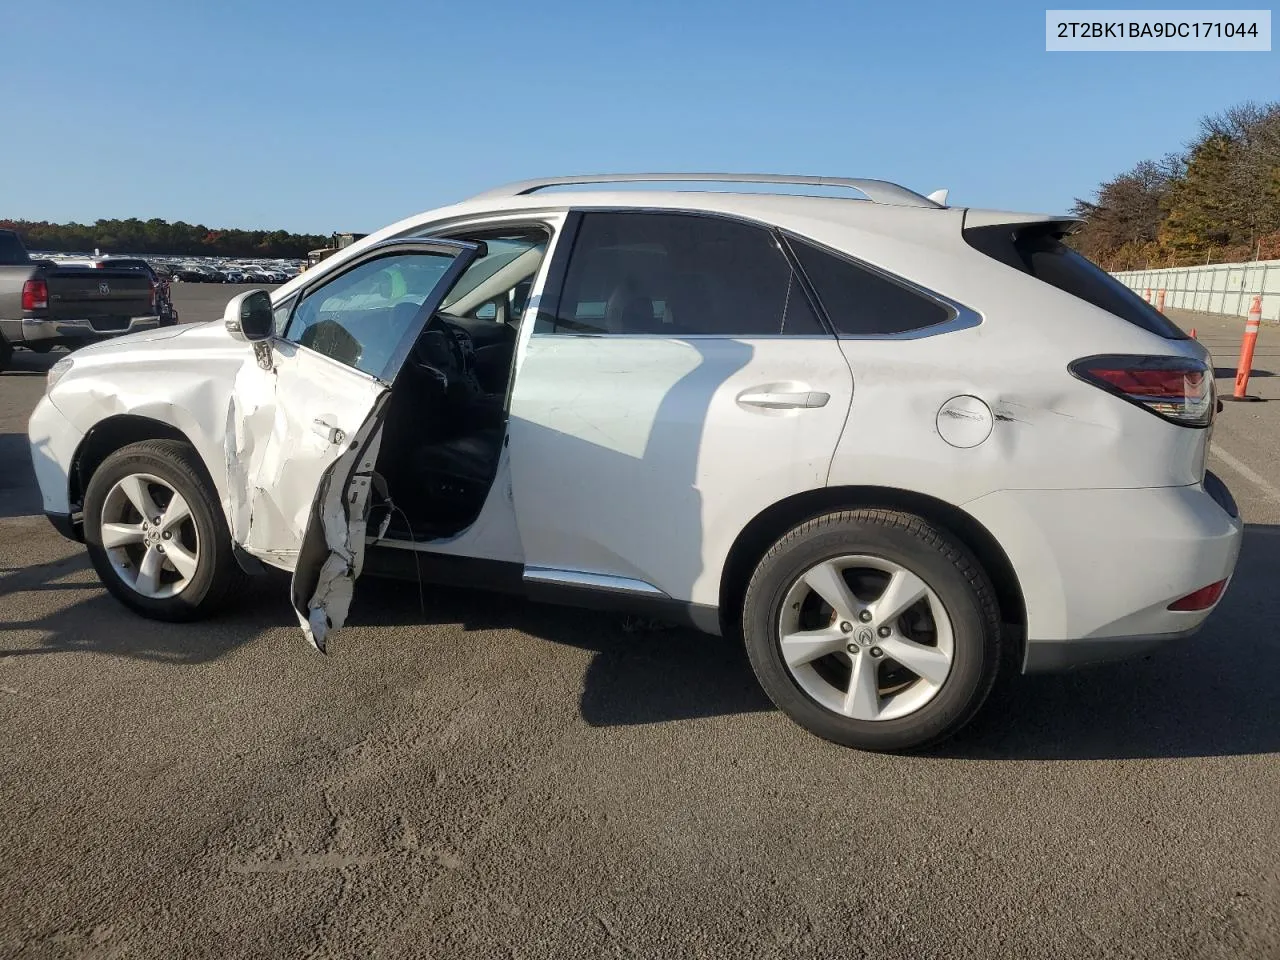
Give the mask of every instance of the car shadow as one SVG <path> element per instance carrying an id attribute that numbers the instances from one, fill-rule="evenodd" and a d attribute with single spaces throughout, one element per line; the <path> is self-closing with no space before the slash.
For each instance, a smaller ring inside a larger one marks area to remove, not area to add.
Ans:
<path id="1" fill-rule="evenodd" d="M 1003 678 L 975 720 L 951 740 L 918 754 L 919 758 L 1023 761 L 1178 758 L 1264 754 L 1280 750 L 1280 648 L 1272 631 L 1256 626 L 1280 620 L 1280 594 L 1273 589 L 1270 572 L 1280 563 L 1280 526 L 1249 525 L 1236 577 L 1222 603 L 1200 635 L 1136 661 L 1102 666 L 1065 674 Z M 457 625 L 463 632 L 511 629 L 533 638 L 593 652 L 582 680 L 580 710 L 585 723 L 599 727 L 641 725 L 773 710 L 755 680 L 740 641 L 611 613 L 556 606 L 476 590 L 423 586 L 421 604 L 417 589 L 400 581 L 363 579 L 351 612 L 350 626 L 412 627 L 423 624 Z M 86 556 L 80 553 L 50 564 L 0 571 L 0 611 L 11 593 L 89 590 L 88 598 L 33 621 L 0 621 L 0 633 L 28 629 L 45 634 L 37 645 L 0 652 L 0 658 L 62 653 L 108 654 L 173 665 L 213 662 L 271 629 L 293 626 L 286 575 L 274 573 L 256 580 L 227 614 L 207 622 L 175 625 L 138 618 L 105 593 L 92 577 Z"/>
<path id="2" fill-rule="evenodd" d="M 0 636 L 26 630 L 43 635 L 33 645 L 0 649 L 0 659 L 68 653 L 87 653 L 122 657 L 165 664 L 200 664 L 213 661 L 260 636 L 264 631 L 292 623 L 287 598 L 287 581 L 264 577 L 245 588 L 225 615 L 200 623 L 176 624 L 151 620 L 136 615 L 110 596 L 98 581 L 83 550 L 65 558 L 28 567 L 0 569 Z M 29 621 L 12 617 L 14 594 L 83 592 L 88 596 L 67 605 L 44 603 L 57 609 Z"/>
<path id="3" fill-rule="evenodd" d="M 59 347 L 45 353 L 39 353 L 24 349 L 15 349 L 8 366 L 0 375 L 4 377 L 42 377 L 46 375 L 50 367 L 60 359 L 68 355 L 65 349 Z"/>
<path id="4" fill-rule="evenodd" d="M 561 606 L 474 590 L 423 585 L 420 604 L 418 590 L 402 581 L 376 580 L 361 583 L 348 623 L 354 626 L 405 627 L 423 624 L 459 625 L 464 632 L 514 630 L 529 637 L 594 652 L 582 681 L 580 706 L 582 718 L 592 726 L 629 726 L 773 710 L 773 706 L 755 680 L 741 642 L 631 615 Z"/>
<path id="5" fill-rule="evenodd" d="M 1273 624 L 1280 622 L 1280 593 L 1275 588 L 1275 571 L 1280 563 L 1280 526 L 1248 524 L 1236 573 L 1223 601 L 1199 634 L 1131 662 L 1096 666 L 1065 674 L 1009 677 L 999 684 L 977 718 L 954 738 L 931 751 L 930 755 L 963 759 L 1070 760 L 1169 758 L 1263 754 L 1280 751 L 1280 647 Z"/>
<path id="6" fill-rule="evenodd" d="M 0 518 L 39 515 L 43 510 L 43 502 L 38 488 L 35 483 L 28 439 L 25 434 L 13 433 L 0 433 L 0 464 L 4 464 L 7 469 L 0 469 Z"/>
<path id="7" fill-rule="evenodd" d="M 1237 372 L 1237 368 L 1233 367 L 1214 367 L 1214 376 L 1218 379 L 1235 379 Z M 1271 371 L 1254 368 L 1250 372 L 1250 378 L 1269 378 L 1276 375 Z"/>

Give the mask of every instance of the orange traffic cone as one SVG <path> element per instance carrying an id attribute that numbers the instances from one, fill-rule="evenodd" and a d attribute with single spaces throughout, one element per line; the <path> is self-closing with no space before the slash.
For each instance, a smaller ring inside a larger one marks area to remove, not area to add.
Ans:
<path id="1" fill-rule="evenodd" d="M 1230 401 L 1258 401 L 1262 398 L 1246 394 L 1261 318 L 1261 294 L 1253 298 L 1246 323 L 1238 364 L 1233 395 L 1221 398 Z"/>

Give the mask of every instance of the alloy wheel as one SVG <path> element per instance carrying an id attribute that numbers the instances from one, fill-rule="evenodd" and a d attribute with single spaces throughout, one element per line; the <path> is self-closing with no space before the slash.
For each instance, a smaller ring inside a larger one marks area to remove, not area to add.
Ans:
<path id="1" fill-rule="evenodd" d="M 889 559 L 864 555 L 848 555 L 824 560 L 801 574 L 788 589 L 778 621 L 778 643 L 789 674 L 804 693 L 825 708 L 849 718 L 866 721 L 882 721 L 900 718 L 917 711 L 938 695 L 951 671 L 955 648 L 951 619 L 937 594 L 916 573 Z"/>
<path id="2" fill-rule="evenodd" d="M 123 583 L 141 596 L 151 599 L 163 599 L 180 594 L 195 576 L 200 560 L 199 536 L 188 503 L 169 483 L 153 475 L 138 473 L 124 477 L 113 486 L 106 496 L 101 513 L 100 540 L 115 572 Z"/>

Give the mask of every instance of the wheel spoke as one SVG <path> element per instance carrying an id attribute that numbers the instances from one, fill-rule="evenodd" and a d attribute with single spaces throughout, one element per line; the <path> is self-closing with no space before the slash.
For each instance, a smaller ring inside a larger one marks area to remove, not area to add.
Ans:
<path id="1" fill-rule="evenodd" d="M 951 659 L 945 652 L 936 647 L 924 645 L 897 635 L 879 641 L 885 654 L 933 685 L 938 686 L 944 682 L 950 670 Z"/>
<path id="2" fill-rule="evenodd" d="M 183 497 L 175 491 L 171 500 L 161 516 L 160 528 L 164 531 L 172 530 L 190 516 L 190 510 L 189 506 Z"/>
<path id="3" fill-rule="evenodd" d="M 140 524 L 118 523 L 102 523 L 101 528 L 101 535 L 102 545 L 107 548 L 115 548 L 143 541 L 143 532 Z"/>
<path id="4" fill-rule="evenodd" d="M 899 569 L 892 576 L 882 595 L 871 605 L 876 621 L 881 624 L 889 624 L 926 595 L 927 589 L 923 581 L 913 573 L 904 569 Z"/>
<path id="5" fill-rule="evenodd" d="M 845 641 L 844 635 L 836 627 L 811 631 L 799 631 L 782 636 L 781 648 L 784 659 L 793 668 L 843 649 Z"/>
<path id="6" fill-rule="evenodd" d="M 195 573 L 197 566 L 197 556 L 175 540 L 166 544 L 164 556 L 185 580 L 190 579 Z"/>
<path id="7" fill-rule="evenodd" d="M 120 481 L 119 486 L 134 507 L 148 523 L 152 522 L 161 512 L 150 495 L 147 482 L 141 477 L 134 475 Z"/>
<path id="8" fill-rule="evenodd" d="M 135 582 L 135 589 L 144 596 L 154 597 L 160 588 L 160 575 L 163 565 L 164 556 L 155 547 L 147 549 L 139 566 L 137 578 Z"/>
<path id="9" fill-rule="evenodd" d="M 874 720 L 878 718 L 880 710 L 877 669 L 878 662 L 867 653 L 863 653 L 852 657 L 852 672 L 843 703 L 843 713 L 852 718 L 862 720 Z"/>
<path id="10" fill-rule="evenodd" d="M 809 570 L 804 576 L 804 582 L 835 610 L 838 618 L 844 620 L 856 619 L 855 612 L 860 606 L 844 579 L 842 572 L 833 561 L 827 561 Z"/>

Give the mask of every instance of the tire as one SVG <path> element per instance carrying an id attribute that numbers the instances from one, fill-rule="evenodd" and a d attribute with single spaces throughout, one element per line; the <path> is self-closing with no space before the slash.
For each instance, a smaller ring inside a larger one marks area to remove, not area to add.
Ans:
<path id="1" fill-rule="evenodd" d="M 4 372 L 9 366 L 13 352 L 13 348 L 4 337 L 0 334 L 0 373 Z"/>
<path id="2" fill-rule="evenodd" d="M 1001 659 L 1001 621 L 992 585 L 972 553 L 953 536 L 917 516 L 891 510 L 866 508 L 823 515 L 805 522 L 782 537 L 759 562 L 744 596 L 743 629 L 748 655 L 759 682 L 776 706 L 806 730 L 837 744 L 873 751 L 913 750 L 939 742 L 958 731 L 977 713 L 996 679 Z M 810 583 L 817 583 L 826 595 L 836 595 L 846 613 L 841 615 Z M 907 606 L 897 601 L 920 595 Z"/>
<path id="3" fill-rule="evenodd" d="M 244 576 L 233 554 L 229 531 L 216 492 L 198 455 L 189 444 L 170 440 L 151 440 L 125 446 L 107 457 L 93 474 L 87 488 L 84 505 L 84 533 L 89 555 L 106 589 L 125 605 L 147 618 L 178 622 L 203 619 L 223 610 L 230 591 L 241 583 Z M 162 530 L 147 522 L 136 506 L 140 487 L 168 526 Z M 180 495 L 190 512 L 183 516 L 171 495 Z"/>

